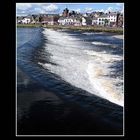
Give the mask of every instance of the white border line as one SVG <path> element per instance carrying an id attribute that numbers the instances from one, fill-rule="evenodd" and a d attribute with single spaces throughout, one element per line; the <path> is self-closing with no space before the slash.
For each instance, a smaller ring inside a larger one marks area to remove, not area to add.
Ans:
<path id="1" fill-rule="evenodd" d="M 16 49 L 16 61 L 15 59 L 16 63 L 16 87 L 15 85 L 16 89 L 16 94 L 15 98 L 16 104 L 15 102 L 16 108 L 16 113 L 15 111 L 16 117 L 15 116 L 16 121 L 15 119 L 16 126 L 15 127 L 16 130 L 15 133 L 17 137 L 17 14 L 15 18 L 16 18 L 16 20 L 15 29 L 16 27 L 15 31 L 16 29 L 16 47 L 15 45 Z M 15 12 L 17 13 L 16 2 L 15 4 L 15 8 L 16 8 Z"/>
<path id="2" fill-rule="evenodd" d="M 125 114 L 125 108 L 124 106 L 123 109 L 123 135 L 17 135 L 17 37 L 16 39 L 16 98 L 15 96 L 16 100 L 16 113 L 15 111 L 16 116 L 15 119 L 16 125 L 15 130 L 16 128 L 15 135 L 18 137 L 35 137 L 33 136 L 38 137 L 51 137 L 49 136 L 54 137 L 77 137 L 81 136 L 86 137 L 109 137 L 107 136 L 111 137 L 115 136 L 117 137 L 121 137 L 125 136 L 125 116 L 124 118 Z M 124 64 L 125 58 L 124 54 L 125 55 L 125 30 L 124 31 L 125 25 L 125 19 L 124 21 L 125 17 L 124 19 L 125 15 L 125 4 L 124 2 L 120 2 L 104 3 L 97 3 L 95 2 L 95 4 L 111 4 L 119 3 L 123 4 L 124 13 L 123 14 L 123 87 L 124 101 L 124 105 L 125 107 L 125 89 L 124 91 L 125 84 L 125 80 L 124 82 L 125 77 L 125 73 L 124 69 L 125 65 Z M 56 4 L 94 4 L 94 3 L 53 3 Z M 16 19 L 16 38 L 17 36 L 17 17 Z M 15 8 L 16 6 L 16 4 L 19 4 L 17 3 L 15 3 Z M 17 12 L 17 8 L 16 11 L 15 16 Z M 47 3 L 50 4 L 50 2 Z M 34 4 L 36 4 L 35 2 Z M 43 2 L 42 4 L 44 4 Z"/>
<path id="3" fill-rule="evenodd" d="M 124 101 L 123 114 L 123 136 L 125 136 L 125 116 L 124 118 L 125 114 L 125 88 L 124 90 L 125 86 L 125 80 L 124 82 L 125 76 L 125 70 L 124 72 L 125 66 L 125 61 L 124 63 L 125 59 L 125 17 L 124 19 L 125 15 L 125 3 L 123 3 L 123 87 Z"/>

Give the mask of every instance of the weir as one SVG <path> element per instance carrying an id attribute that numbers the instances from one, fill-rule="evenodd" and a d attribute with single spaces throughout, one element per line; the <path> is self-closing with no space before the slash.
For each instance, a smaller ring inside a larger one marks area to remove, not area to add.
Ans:
<path id="1" fill-rule="evenodd" d="M 103 126 L 107 129 L 107 130 L 112 131 L 115 133 L 122 134 L 123 126 L 123 107 L 122 107 L 107 100 L 103 98 L 97 96 L 80 88 L 78 88 L 63 80 L 62 78 L 46 69 L 45 69 L 40 65 L 38 64 L 34 58 L 34 52 L 40 47 L 42 47 L 44 40 L 42 32 L 42 28 L 36 35 L 33 39 L 28 42 L 17 48 L 17 66 L 21 68 L 30 78 L 38 82 L 38 84 L 39 84 L 55 94 L 62 99 L 67 101 L 78 105 L 89 112 L 89 113 L 93 115 L 93 118 L 95 118 L 97 125 L 98 123 Z"/>

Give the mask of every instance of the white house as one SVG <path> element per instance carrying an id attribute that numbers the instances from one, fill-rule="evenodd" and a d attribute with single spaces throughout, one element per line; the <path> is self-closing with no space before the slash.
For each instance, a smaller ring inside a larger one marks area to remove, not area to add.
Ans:
<path id="1" fill-rule="evenodd" d="M 61 25 L 65 25 L 64 20 L 63 16 L 62 18 L 61 16 L 58 20 L 58 24 Z"/>
<path id="2" fill-rule="evenodd" d="M 97 17 L 93 17 L 92 21 L 92 25 L 97 25 L 98 23 L 98 18 Z"/>
<path id="3" fill-rule="evenodd" d="M 22 23 L 22 19 L 17 19 L 17 23 L 20 24 Z"/>
<path id="4" fill-rule="evenodd" d="M 18 17 L 17 18 L 17 23 L 20 24 L 21 24 L 24 17 L 20 16 Z"/>
<path id="5" fill-rule="evenodd" d="M 31 19 L 29 18 L 23 18 L 22 21 L 23 24 L 27 24 L 31 22 Z"/>
<path id="6" fill-rule="evenodd" d="M 117 17 L 117 13 L 111 13 L 107 14 L 102 14 L 101 16 L 97 17 L 93 17 L 92 21 L 92 25 L 98 25 L 102 26 L 106 25 L 115 26 L 116 24 Z"/>
<path id="7" fill-rule="evenodd" d="M 109 21 L 112 22 L 116 22 L 117 14 L 118 13 L 109 13 L 108 16 Z"/>
<path id="8" fill-rule="evenodd" d="M 81 26 L 82 24 L 80 19 L 77 19 L 74 24 L 74 26 Z"/>
<path id="9" fill-rule="evenodd" d="M 117 13 L 113 12 L 108 14 L 108 18 L 110 26 L 115 26 L 117 19 Z"/>
<path id="10" fill-rule="evenodd" d="M 60 17 L 58 20 L 59 25 L 70 25 L 75 21 L 73 19 L 69 17 L 65 17 L 64 19 L 64 17 Z"/>
<path id="11" fill-rule="evenodd" d="M 105 14 L 102 15 L 97 18 L 97 25 L 105 26 L 103 25 L 106 25 L 104 24 L 109 25 L 109 20 L 107 15 Z"/>
<path id="12" fill-rule="evenodd" d="M 58 20 L 59 25 L 69 25 L 80 26 L 81 24 L 80 19 L 79 19 L 75 17 L 67 17 L 63 18 L 65 17 L 60 17 Z"/>
<path id="13" fill-rule="evenodd" d="M 107 15 L 105 14 L 102 15 L 98 17 L 93 17 L 92 20 L 92 25 L 98 25 L 102 26 L 106 25 L 104 24 L 109 25 L 109 20 Z"/>
<path id="14" fill-rule="evenodd" d="M 84 17 L 82 17 L 82 25 L 86 25 L 86 18 Z"/>
<path id="15" fill-rule="evenodd" d="M 88 13 L 85 13 L 81 16 L 85 17 L 88 17 Z"/>
<path id="16" fill-rule="evenodd" d="M 92 25 L 92 21 L 91 18 L 87 17 L 82 17 L 82 24 L 83 26 L 88 25 Z"/>

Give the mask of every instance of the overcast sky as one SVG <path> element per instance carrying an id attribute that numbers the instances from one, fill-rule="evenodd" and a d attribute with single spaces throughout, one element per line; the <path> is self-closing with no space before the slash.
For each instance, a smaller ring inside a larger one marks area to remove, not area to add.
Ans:
<path id="1" fill-rule="evenodd" d="M 16 12 L 17 16 L 32 14 L 40 14 L 38 13 L 44 14 L 51 13 L 53 14 L 58 13 L 62 13 L 63 10 L 67 7 L 70 11 L 73 10 L 74 10 L 81 13 L 85 13 L 85 12 L 89 13 L 93 11 L 99 11 L 106 12 L 106 13 L 110 11 L 110 12 L 114 11 L 118 11 L 123 12 L 124 8 L 123 9 L 124 5 L 123 3 L 82 3 L 64 3 L 16 3 Z"/>

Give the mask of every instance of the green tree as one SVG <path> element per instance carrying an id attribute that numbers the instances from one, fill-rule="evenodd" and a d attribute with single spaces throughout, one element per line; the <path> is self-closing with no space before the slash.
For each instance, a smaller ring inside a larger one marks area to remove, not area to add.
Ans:
<path id="1" fill-rule="evenodd" d="M 105 21 L 105 26 L 108 25 L 109 21 L 110 20 L 106 19 L 105 19 L 104 23 Z"/>
<path id="2" fill-rule="evenodd" d="M 41 15 L 39 18 L 39 22 L 42 22 L 43 17 Z"/>
<path id="3" fill-rule="evenodd" d="M 80 22 L 82 22 L 82 18 L 80 18 Z"/>

